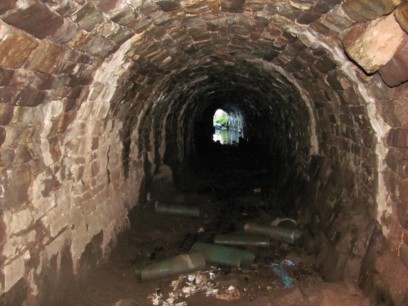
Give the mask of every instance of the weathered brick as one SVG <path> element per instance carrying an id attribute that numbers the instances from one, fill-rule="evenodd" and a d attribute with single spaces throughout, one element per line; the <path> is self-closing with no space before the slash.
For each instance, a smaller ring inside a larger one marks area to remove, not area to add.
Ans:
<path id="1" fill-rule="evenodd" d="M 0 125 L 6 125 L 10 123 L 12 118 L 13 118 L 14 109 L 12 105 L 8 104 L 0 103 Z"/>
<path id="2" fill-rule="evenodd" d="M 68 44 L 68 46 L 74 50 L 80 50 L 87 44 L 91 37 L 92 36 L 88 33 L 84 31 L 79 31 L 75 38 L 71 40 Z"/>
<path id="3" fill-rule="evenodd" d="M 408 179 L 399 179 L 398 181 L 397 179 L 398 189 L 398 193 L 399 199 L 402 203 L 400 204 L 404 207 L 401 208 L 400 206 L 400 210 L 407 210 L 408 208 Z M 401 211 L 399 214 L 403 215 L 402 214 Z M 407 213 L 404 214 L 407 215 Z"/>
<path id="4" fill-rule="evenodd" d="M 15 95 L 15 93 L 13 89 L 9 86 L 5 87 L 0 87 L 0 103 L 12 103 L 14 99 Z"/>
<path id="5" fill-rule="evenodd" d="M 180 4 L 178 0 L 155 0 L 155 3 L 164 11 L 171 11 L 176 10 L 180 8 Z"/>
<path id="6" fill-rule="evenodd" d="M 0 3 L 0 15 L 3 14 L 14 7 L 14 6 L 17 1 L 18 0 L 2 0 Z"/>
<path id="7" fill-rule="evenodd" d="M 379 72 L 382 78 L 387 85 L 392 87 L 397 86 L 403 82 L 408 81 L 408 35 L 406 35 L 404 40 L 399 47 L 389 62 L 379 70 Z"/>
<path id="8" fill-rule="evenodd" d="M 396 9 L 394 14 L 396 19 L 400 25 L 403 30 L 408 33 L 408 3 L 403 3 L 405 4 L 402 4 Z"/>
<path id="9" fill-rule="evenodd" d="M 221 6 L 223 10 L 231 12 L 238 12 L 242 10 L 245 2 L 245 0 L 222 0 L 221 2 Z"/>
<path id="10" fill-rule="evenodd" d="M 10 167 L 12 166 L 14 162 L 15 154 L 13 149 L 6 148 L 2 148 L 0 151 L 0 164 L 4 167 Z M 0 147 L 1 145 L 1 140 L 0 141 Z M 1 130 L 1 126 L 0 129 Z M 1 132 L 0 133 L 1 135 Z M 0 137 L 1 139 L 1 136 Z"/>
<path id="11" fill-rule="evenodd" d="M 116 23 L 120 25 L 132 27 L 130 26 L 138 22 L 138 16 L 137 12 L 136 12 L 130 8 L 119 12 L 112 17 L 111 20 Z"/>
<path id="12" fill-rule="evenodd" d="M 104 12 L 107 13 L 113 10 L 122 2 L 124 1 L 120 0 L 95 0 L 93 1 L 96 5 L 96 6 Z"/>
<path id="13" fill-rule="evenodd" d="M 408 179 L 408 151 L 405 155 L 400 149 L 390 147 L 386 158 L 387 166 L 391 169 L 398 175 L 402 178 L 407 179 Z"/>
<path id="14" fill-rule="evenodd" d="M 45 92 L 31 87 L 26 87 L 18 93 L 15 99 L 14 104 L 20 106 L 27 106 L 34 107 L 44 102 Z"/>
<path id="15" fill-rule="evenodd" d="M 110 40 L 116 44 L 119 45 L 126 41 L 129 38 L 134 34 L 131 30 L 125 27 L 121 27 L 116 33 L 110 35 L 108 38 Z"/>
<path id="16" fill-rule="evenodd" d="M 341 4 L 344 10 L 350 18 L 358 22 L 363 22 L 376 19 L 377 18 L 390 13 L 399 5 L 402 3 L 402 0 L 346 0 Z"/>
<path id="17" fill-rule="evenodd" d="M 51 74 L 58 73 L 60 68 L 62 64 L 62 61 L 65 55 L 65 49 L 61 46 L 57 44 L 50 43 L 47 41 L 42 41 L 36 50 L 32 54 L 30 58 L 27 63 L 27 67 L 33 70 L 39 71 L 45 73 Z"/>
<path id="18" fill-rule="evenodd" d="M 94 56 L 105 57 L 117 46 L 113 42 L 103 37 L 99 36 L 94 36 L 89 39 L 87 43 L 82 49 L 83 52 L 93 55 Z"/>
<path id="19" fill-rule="evenodd" d="M 48 37 L 52 42 L 63 44 L 68 42 L 75 38 L 78 34 L 80 30 L 79 29 L 71 20 L 65 19 L 62 25 Z"/>
<path id="20" fill-rule="evenodd" d="M 11 70 L 5 69 L 0 67 L 0 86 L 3 86 L 8 85 L 13 75 L 13 70 Z"/>
<path id="21" fill-rule="evenodd" d="M 31 183 L 32 177 L 30 167 L 27 165 L 5 170 L 0 171 L 0 184 L 4 186 L 3 193 L 4 191 L 3 197 L 0 197 L 0 202 L 3 208 L 7 209 L 18 206 L 28 201 L 28 190 Z"/>
<path id="22" fill-rule="evenodd" d="M 0 126 L 0 146 L 4 143 L 6 136 L 6 129 L 4 127 Z"/>
<path id="23" fill-rule="evenodd" d="M 19 145 L 16 146 L 15 151 L 15 162 L 18 164 L 22 164 L 27 162 L 31 160 L 32 158 L 31 152 L 30 151 L 27 147 L 27 146 L 19 144 Z"/>
<path id="24" fill-rule="evenodd" d="M 400 251 L 400 257 L 402 262 L 408 270 L 408 246 L 404 244 L 402 246 L 401 244 Z"/>
<path id="25" fill-rule="evenodd" d="M 296 21 L 300 24 L 309 24 L 313 22 L 321 17 L 321 13 L 318 11 L 312 8 L 300 14 L 301 16 L 301 17 L 296 19 Z"/>
<path id="26" fill-rule="evenodd" d="M 318 0 L 314 7 L 314 9 L 318 11 L 323 14 L 328 12 L 341 2 L 341 0 Z"/>
<path id="27" fill-rule="evenodd" d="M 80 28 L 84 30 L 89 32 L 93 30 L 98 24 L 102 23 L 104 19 L 102 14 L 95 6 L 88 4 L 87 4 L 78 11 L 73 18 Z"/>
<path id="28" fill-rule="evenodd" d="M 49 35 L 55 31 L 63 24 L 63 20 L 61 16 L 52 12 L 44 5 L 39 2 L 35 2 L 28 7 L 24 7 L 14 12 L 9 14 L 2 19 L 7 23 L 23 30 L 27 32 L 40 39 L 44 38 Z"/>
<path id="29" fill-rule="evenodd" d="M 33 51 L 37 46 L 38 44 L 36 40 L 26 35 L 26 34 L 8 31 L 5 26 L 0 24 L 0 62 L 4 67 L 11 68 L 18 68 L 22 67 L 27 59 Z"/>
<path id="30" fill-rule="evenodd" d="M 388 135 L 387 140 L 388 145 L 398 148 L 403 148 L 407 149 L 408 147 L 408 128 L 394 128 L 390 130 Z"/>
<path id="31" fill-rule="evenodd" d="M 404 38 L 405 34 L 395 20 L 393 14 L 370 22 L 354 25 L 344 38 L 343 43 L 347 54 L 368 73 L 373 73 L 386 64 L 394 55 Z"/>

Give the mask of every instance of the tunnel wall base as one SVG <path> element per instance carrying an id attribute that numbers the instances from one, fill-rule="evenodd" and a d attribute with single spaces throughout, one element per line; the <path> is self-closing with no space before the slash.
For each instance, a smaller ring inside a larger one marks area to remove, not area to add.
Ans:
<path id="1" fill-rule="evenodd" d="M 386 239 L 381 233 L 379 225 L 375 231 L 366 254 L 363 261 L 359 283 L 360 286 L 376 305 L 408 305 L 408 293 L 406 290 L 406 285 L 408 282 L 408 270 L 397 255 L 389 250 L 388 244 Z"/>

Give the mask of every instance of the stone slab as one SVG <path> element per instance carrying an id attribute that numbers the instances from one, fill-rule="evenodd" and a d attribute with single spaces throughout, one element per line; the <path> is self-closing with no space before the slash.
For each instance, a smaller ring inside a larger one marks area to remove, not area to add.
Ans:
<path id="1" fill-rule="evenodd" d="M 370 74 L 374 73 L 388 62 L 394 55 L 400 45 L 403 41 L 405 34 L 396 21 L 393 15 L 379 18 L 373 21 L 353 26 L 343 39 L 343 44 L 347 55 L 359 65 L 366 73 Z"/>

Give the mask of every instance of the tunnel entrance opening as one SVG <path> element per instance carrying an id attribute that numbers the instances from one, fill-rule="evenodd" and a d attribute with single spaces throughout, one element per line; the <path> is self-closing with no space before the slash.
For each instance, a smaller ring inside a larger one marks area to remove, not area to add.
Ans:
<path id="1" fill-rule="evenodd" d="M 214 114 L 213 119 L 214 134 L 213 135 L 213 141 L 222 145 L 237 145 L 243 138 L 243 121 L 241 113 L 228 113 L 222 109 L 217 109 Z"/>

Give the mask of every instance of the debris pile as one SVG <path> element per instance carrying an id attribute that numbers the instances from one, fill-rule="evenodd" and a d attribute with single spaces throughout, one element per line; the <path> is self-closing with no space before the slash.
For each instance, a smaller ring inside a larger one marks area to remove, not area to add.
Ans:
<path id="1" fill-rule="evenodd" d="M 213 267 L 211 270 L 198 272 L 187 275 L 181 275 L 175 280 L 170 283 L 171 290 L 168 294 L 164 294 L 158 289 L 147 297 L 151 301 L 152 305 L 167 306 L 187 306 L 185 299 L 196 294 L 201 293 L 208 297 L 211 296 L 221 300 L 232 301 L 240 298 L 241 294 L 239 290 L 234 286 L 231 285 L 224 289 L 222 285 L 217 283 L 216 279 L 220 272 L 219 268 Z"/>
<path id="2" fill-rule="evenodd" d="M 213 232 L 211 236 L 206 235 L 206 239 L 202 239 L 204 234 L 208 234 L 207 226 L 201 225 L 199 230 L 195 233 L 189 233 L 181 243 L 184 252 L 189 249 L 189 252 L 156 262 L 141 268 L 135 268 L 135 272 L 139 281 L 144 281 L 178 275 L 177 279 L 171 282 L 171 291 L 157 289 L 147 297 L 153 305 L 166 306 L 186 306 L 188 298 L 199 293 L 205 296 L 227 301 L 237 300 L 247 293 L 250 288 L 233 283 L 220 283 L 215 280 L 225 268 L 241 270 L 245 267 L 254 270 L 262 271 L 270 277 L 270 286 L 265 289 L 274 288 L 280 288 L 285 289 L 293 287 L 294 280 L 291 268 L 297 265 L 296 261 L 274 257 L 267 260 L 268 264 L 264 265 L 254 264 L 256 256 L 253 252 L 254 248 L 272 249 L 272 242 L 295 244 L 301 238 L 301 233 L 297 228 L 297 224 L 295 220 L 287 218 L 277 218 L 269 224 L 263 222 L 257 223 L 253 222 L 241 223 L 241 231 L 237 231 L 238 227 L 232 229 L 226 228 L 219 233 Z M 155 213 L 184 217 L 201 217 L 200 208 L 183 203 L 167 203 L 155 201 Z M 265 259 L 267 255 L 260 254 L 260 260 Z M 212 265 L 210 270 L 202 271 Z M 213 241 L 213 243 L 201 242 L 202 241 Z"/>

